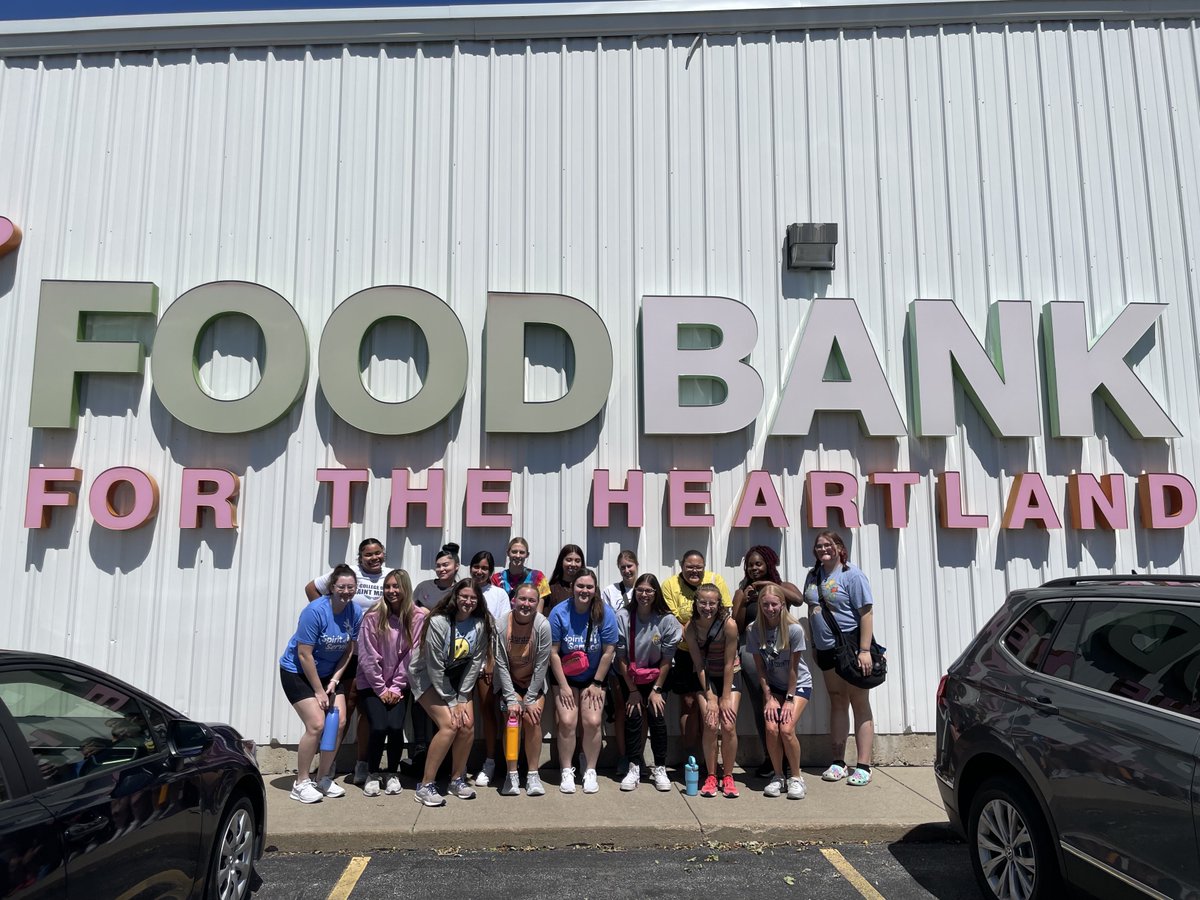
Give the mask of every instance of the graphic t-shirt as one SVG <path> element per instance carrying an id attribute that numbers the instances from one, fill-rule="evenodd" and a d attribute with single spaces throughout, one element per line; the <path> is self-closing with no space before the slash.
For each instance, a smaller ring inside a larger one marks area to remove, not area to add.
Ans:
<path id="1" fill-rule="evenodd" d="M 811 675 L 802 655 L 806 645 L 803 628 L 798 622 L 789 624 L 786 643 L 780 640 L 779 628 L 763 628 L 761 643 L 756 643 L 759 639 L 759 630 L 756 626 L 748 632 L 748 639 L 758 655 L 760 669 L 771 689 L 785 691 L 788 686 L 789 669 L 793 654 L 800 653 L 796 667 L 797 675 L 796 688 L 811 688 L 812 683 Z"/>
<path id="2" fill-rule="evenodd" d="M 446 669 L 452 669 L 468 663 L 472 658 L 477 642 L 480 638 L 480 631 L 477 627 L 477 620 L 473 617 L 469 617 L 461 621 L 454 621 L 454 639 L 453 652 L 448 657 L 446 664 Z"/>
<path id="3" fill-rule="evenodd" d="M 586 682 L 594 679 L 603 650 L 603 644 L 618 645 L 619 635 L 615 614 L 607 605 L 603 605 L 603 621 L 592 626 L 590 644 L 585 648 L 590 617 L 588 612 L 581 613 L 575 612 L 573 599 L 567 599 L 555 606 L 550 615 L 552 645 L 558 645 L 561 657 L 575 650 L 586 650 L 590 667 L 587 671 L 570 679 L 575 682 Z"/>
<path id="4" fill-rule="evenodd" d="M 382 597 L 383 583 L 386 573 L 383 569 L 376 573 L 365 573 L 358 564 L 349 564 L 357 578 L 357 592 L 353 599 L 354 604 L 364 614 Z M 312 579 L 314 585 L 320 594 L 326 596 L 330 593 L 331 585 L 330 576 L 332 572 L 327 572 Z"/>
<path id="5" fill-rule="evenodd" d="M 832 575 L 826 575 L 822 566 L 810 571 L 804 586 L 804 599 L 814 609 L 810 619 L 815 647 L 819 649 L 834 649 L 833 635 L 821 611 L 821 598 L 829 608 L 839 628 L 844 632 L 850 632 L 859 628 L 858 612 L 874 603 L 870 585 L 864 573 L 853 565 L 838 568 Z"/>
<path id="6" fill-rule="evenodd" d="M 349 602 L 340 614 L 334 615 L 330 597 L 321 597 L 307 605 L 301 612 L 296 632 L 292 637 L 279 661 L 280 666 L 288 672 L 303 674 L 297 653 L 298 645 L 303 644 L 312 646 L 314 660 L 318 674 L 323 680 L 331 676 L 350 642 L 357 640 L 362 614 L 357 605 Z"/>
<path id="7" fill-rule="evenodd" d="M 632 616 L 635 621 L 632 659 L 638 667 L 653 668 L 662 665 L 669 665 L 675 654 L 677 645 L 682 635 L 682 627 L 673 615 L 653 613 L 649 622 L 639 620 L 636 612 L 623 609 L 616 614 L 619 633 L 617 656 L 628 662 L 630 658 L 629 636 Z"/>

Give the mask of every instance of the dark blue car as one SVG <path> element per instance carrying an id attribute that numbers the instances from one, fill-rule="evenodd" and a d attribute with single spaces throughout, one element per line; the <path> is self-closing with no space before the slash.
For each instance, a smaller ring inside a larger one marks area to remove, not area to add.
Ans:
<path id="1" fill-rule="evenodd" d="M 262 854 L 265 820 L 264 787 L 254 759 L 254 745 L 228 726 L 194 722 L 137 689 L 89 667 L 53 656 L 0 650 L 0 898 L 245 898 L 257 884 L 253 865 Z"/>

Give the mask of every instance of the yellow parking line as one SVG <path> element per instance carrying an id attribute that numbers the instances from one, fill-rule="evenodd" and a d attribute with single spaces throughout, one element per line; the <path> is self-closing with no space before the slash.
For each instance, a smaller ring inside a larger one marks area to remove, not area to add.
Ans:
<path id="1" fill-rule="evenodd" d="M 866 878 L 851 865 L 840 852 L 834 849 L 828 849 L 822 848 L 821 853 L 839 872 L 846 879 L 853 885 L 866 900 L 884 900 L 883 896 L 868 882 Z"/>
<path id="2" fill-rule="evenodd" d="M 360 877 L 370 860 L 370 857 L 361 856 L 351 858 L 341 876 L 329 894 L 327 900 L 348 900 Z"/>

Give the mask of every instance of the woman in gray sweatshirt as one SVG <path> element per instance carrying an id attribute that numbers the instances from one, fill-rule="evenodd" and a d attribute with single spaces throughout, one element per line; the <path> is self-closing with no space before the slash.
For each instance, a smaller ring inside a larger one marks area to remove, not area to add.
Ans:
<path id="1" fill-rule="evenodd" d="M 436 774 L 448 751 L 453 756 L 449 793 L 461 799 L 474 799 L 475 793 L 465 780 L 465 770 L 474 735 L 473 692 L 485 659 L 493 653 L 494 625 L 471 579 L 459 580 L 426 617 L 422 631 L 420 648 L 414 655 L 410 670 L 410 682 L 413 694 L 437 726 L 438 731 L 429 744 L 422 781 L 416 789 L 415 800 L 427 806 L 442 806 L 445 802 L 435 784 Z"/>

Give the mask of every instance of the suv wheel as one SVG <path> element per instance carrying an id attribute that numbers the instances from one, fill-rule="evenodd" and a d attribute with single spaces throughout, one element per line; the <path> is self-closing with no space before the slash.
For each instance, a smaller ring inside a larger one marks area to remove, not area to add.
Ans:
<path id="1" fill-rule="evenodd" d="M 237 797 L 227 806 L 216 833 L 206 895 L 207 900 L 243 900 L 250 895 L 253 872 L 253 858 L 255 842 L 255 822 L 252 804 L 247 797 Z"/>
<path id="2" fill-rule="evenodd" d="M 997 900 L 1034 900 L 1050 896 L 1059 881 L 1056 861 L 1045 823 L 1036 803 L 1023 784 L 1011 777 L 996 777 L 985 782 L 973 799 L 968 822 L 968 834 L 972 866 L 978 883 L 985 896 Z"/>

